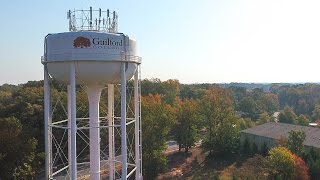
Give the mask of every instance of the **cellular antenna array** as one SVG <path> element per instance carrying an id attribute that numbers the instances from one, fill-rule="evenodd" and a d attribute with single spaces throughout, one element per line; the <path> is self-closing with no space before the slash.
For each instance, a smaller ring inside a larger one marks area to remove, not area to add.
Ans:
<path id="1" fill-rule="evenodd" d="M 69 10 L 67 14 L 67 17 L 69 21 L 69 31 L 97 31 L 113 33 L 117 33 L 118 31 L 118 14 L 114 11 L 112 11 L 108 9 L 104 11 L 100 9 L 98 10 L 93 10 L 91 6 L 89 10 L 72 10 L 74 11 Z"/>

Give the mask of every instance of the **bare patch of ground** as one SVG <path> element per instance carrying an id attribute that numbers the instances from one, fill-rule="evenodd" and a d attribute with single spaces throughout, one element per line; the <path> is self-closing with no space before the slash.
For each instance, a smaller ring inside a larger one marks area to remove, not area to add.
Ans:
<path id="1" fill-rule="evenodd" d="M 156 179 L 159 180 L 168 180 L 172 179 L 185 180 L 218 179 L 226 180 L 235 178 L 239 179 L 245 179 L 262 180 L 267 179 L 268 172 L 265 166 L 265 158 L 259 155 L 251 156 L 244 156 L 237 154 L 233 154 L 229 155 L 212 157 L 208 158 L 207 153 L 203 152 L 200 147 L 195 147 L 191 149 L 189 153 L 179 152 L 175 152 L 167 154 L 168 160 L 168 170 L 165 172 L 160 174 Z"/>

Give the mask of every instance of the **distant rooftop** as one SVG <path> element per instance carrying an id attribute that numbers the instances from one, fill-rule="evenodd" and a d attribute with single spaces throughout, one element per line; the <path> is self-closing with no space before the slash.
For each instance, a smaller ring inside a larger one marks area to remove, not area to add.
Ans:
<path id="1" fill-rule="evenodd" d="M 318 124 L 316 123 L 309 123 L 309 126 L 318 126 Z"/>
<path id="2" fill-rule="evenodd" d="M 296 125 L 281 123 L 270 122 L 247 129 L 240 131 L 243 133 L 252 134 L 254 135 L 266 137 L 279 140 L 282 137 L 288 137 L 288 133 L 292 130 L 301 130 L 305 132 L 306 136 L 306 138 L 304 142 L 304 145 L 313 147 L 320 148 L 320 128 L 309 127 L 305 126 Z"/>

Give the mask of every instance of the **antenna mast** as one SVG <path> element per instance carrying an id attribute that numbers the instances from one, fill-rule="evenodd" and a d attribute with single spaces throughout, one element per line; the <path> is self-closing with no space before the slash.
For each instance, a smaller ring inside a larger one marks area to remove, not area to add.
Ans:
<path id="1" fill-rule="evenodd" d="M 117 33 L 118 31 L 118 14 L 114 11 L 110 11 L 108 8 L 107 11 L 103 11 L 99 8 L 98 10 L 93 10 L 91 6 L 89 10 L 69 10 L 67 13 L 67 18 L 69 21 L 69 31 L 99 31 L 113 33 Z"/>

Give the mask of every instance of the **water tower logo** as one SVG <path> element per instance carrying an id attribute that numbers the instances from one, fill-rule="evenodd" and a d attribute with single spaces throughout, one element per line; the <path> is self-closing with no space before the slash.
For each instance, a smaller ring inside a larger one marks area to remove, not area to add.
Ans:
<path id="1" fill-rule="evenodd" d="M 91 44 L 90 39 L 80 36 L 81 37 L 77 37 L 74 41 L 73 46 L 76 48 L 82 48 L 86 47 L 84 48 L 90 47 Z"/>

